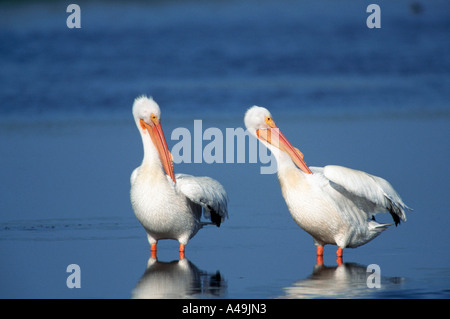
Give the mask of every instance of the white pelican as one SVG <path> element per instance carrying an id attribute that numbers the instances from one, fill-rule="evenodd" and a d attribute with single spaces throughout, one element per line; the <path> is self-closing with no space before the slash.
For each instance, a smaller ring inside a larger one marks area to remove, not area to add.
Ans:
<path id="1" fill-rule="evenodd" d="M 130 198 L 135 215 L 146 231 L 151 248 L 152 255 L 156 256 L 157 242 L 162 239 L 174 239 L 180 242 L 180 257 L 184 258 L 185 246 L 201 227 L 208 224 L 220 225 L 228 215 L 227 210 L 227 195 L 221 184 L 212 178 L 206 177 L 196 177 L 184 174 L 174 174 L 172 158 L 167 145 L 160 122 L 160 109 L 157 103 L 151 98 L 142 96 L 135 99 L 132 112 L 138 129 L 142 138 L 144 153 L 142 164 L 133 171 L 130 179 L 131 185 Z M 211 222 L 200 222 L 203 208 L 205 218 L 211 219 Z"/>
<path id="2" fill-rule="evenodd" d="M 403 202 L 398 194 L 386 180 L 361 171 L 334 165 L 330 165 L 323 167 L 308 167 L 303 159 L 303 154 L 291 145 L 277 127 L 269 111 L 264 107 L 252 106 L 245 114 L 244 121 L 248 131 L 270 149 L 277 159 L 279 180 L 283 197 L 294 220 L 301 228 L 312 236 L 317 249 L 317 256 L 323 256 L 323 246 L 329 244 L 338 246 L 337 253 L 338 261 L 342 256 L 344 248 L 353 248 L 363 245 L 376 237 L 391 224 L 380 224 L 375 221 L 374 214 L 389 211 L 396 225 L 406 220 L 404 209 L 410 209 Z"/>

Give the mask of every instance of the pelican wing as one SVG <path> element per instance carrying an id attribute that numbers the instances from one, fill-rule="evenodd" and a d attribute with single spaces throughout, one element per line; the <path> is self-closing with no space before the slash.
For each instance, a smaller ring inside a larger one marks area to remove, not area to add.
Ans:
<path id="1" fill-rule="evenodd" d="M 176 174 L 176 182 L 177 189 L 193 202 L 203 207 L 203 213 L 205 218 L 210 219 L 212 223 L 220 227 L 220 224 L 228 217 L 227 204 L 227 195 L 225 190 L 221 184 L 212 178 L 206 177 L 195 177 L 191 175 L 183 174 Z"/>
<path id="2" fill-rule="evenodd" d="M 411 209 L 405 205 L 400 197 L 389 182 L 379 177 L 360 171 L 344 167 L 332 165 L 324 166 L 323 175 L 332 182 L 342 187 L 348 192 L 374 203 L 377 207 L 377 212 L 385 211 L 389 211 L 396 225 L 400 223 L 400 220 L 406 221 L 405 209 Z"/>

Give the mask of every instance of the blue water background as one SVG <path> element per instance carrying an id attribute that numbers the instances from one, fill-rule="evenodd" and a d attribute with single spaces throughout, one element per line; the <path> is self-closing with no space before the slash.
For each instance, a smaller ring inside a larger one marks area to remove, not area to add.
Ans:
<path id="1" fill-rule="evenodd" d="M 364 112 L 370 109 L 442 110 L 448 108 L 449 92 L 449 4 L 445 0 L 418 4 L 420 9 L 414 9 L 414 1 L 382 1 L 382 29 L 369 29 L 366 25 L 368 1 L 339 1 L 211 1 L 154 1 L 116 2 L 113 6 L 103 2 L 81 1 L 81 29 L 69 29 L 66 25 L 66 3 L 62 1 L 2 4 L 0 43 L 1 63 L 1 115 L 20 114 L 34 116 L 45 113 L 114 113 L 127 114 L 133 97 L 143 93 L 153 95 L 165 108 L 165 113 L 184 114 L 189 111 L 194 116 L 223 113 L 233 115 L 242 113 L 242 109 L 257 103 L 291 112 L 297 109 L 354 108 Z"/>
<path id="2" fill-rule="evenodd" d="M 0 298 L 128 298 L 158 292 L 158 272 L 173 280 L 179 294 L 165 297 L 238 298 L 446 298 L 450 296 L 449 216 L 447 206 L 449 172 L 450 66 L 450 3 L 446 1 L 377 1 L 381 8 L 381 30 L 366 27 L 368 1 L 115 1 L 77 1 L 81 8 L 81 29 L 69 29 L 66 25 L 68 3 L 62 1 L 0 2 L 0 249 Z M 260 175 L 260 164 L 176 164 L 174 171 L 214 177 L 226 187 L 230 198 L 230 218 L 218 229 L 212 227 L 202 230 L 187 246 L 188 265 L 177 264 L 177 242 L 160 242 L 157 264 L 151 260 L 145 273 L 150 253 L 144 232 L 134 216 L 129 203 L 129 175 L 142 159 L 142 146 L 131 115 L 132 100 L 140 94 L 152 95 L 162 108 L 163 126 L 170 148 L 177 142 L 169 138 L 174 128 L 185 127 L 193 132 L 193 119 L 203 119 L 203 128 L 214 127 L 221 129 L 243 127 L 242 118 L 247 107 L 256 104 L 268 107 L 284 134 L 304 153 L 307 163 L 314 166 L 337 164 L 360 169 L 387 178 L 414 211 L 408 214 L 408 222 L 392 228 L 367 245 L 344 253 L 345 266 L 337 267 L 333 247 L 325 247 L 325 267 L 316 267 L 312 239 L 294 224 L 283 200 L 276 175 Z M 383 289 L 368 289 L 365 281 L 368 264 L 381 265 Z M 67 264 L 78 263 L 82 271 L 82 289 L 71 289 L 66 287 Z M 179 268 L 191 270 L 187 275 L 177 276 Z"/>

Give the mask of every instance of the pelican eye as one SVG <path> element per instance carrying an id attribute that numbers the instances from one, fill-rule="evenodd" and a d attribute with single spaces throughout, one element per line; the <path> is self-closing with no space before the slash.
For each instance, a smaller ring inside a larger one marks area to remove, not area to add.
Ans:
<path id="1" fill-rule="evenodd" d="M 273 120 L 270 116 L 265 116 L 265 123 L 271 127 L 273 127 L 275 124 Z"/>
<path id="2" fill-rule="evenodd" d="M 158 117 L 154 114 L 152 113 L 150 117 L 151 121 L 155 124 L 158 124 L 159 120 L 158 122 Z"/>

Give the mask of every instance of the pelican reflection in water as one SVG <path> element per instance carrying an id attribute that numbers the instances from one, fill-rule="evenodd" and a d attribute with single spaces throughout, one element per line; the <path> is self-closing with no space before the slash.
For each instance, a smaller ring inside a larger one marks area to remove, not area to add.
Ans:
<path id="1" fill-rule="evenodd" d="M 219 271 L 209 273 L 201 270 L 186 258 L 169 262 L 159 262 L 156 257 L 151 257 L 148 261 L 146 270 L 133 291 L 131 296 L 135 299 L 173 299 L 196 298 L 223 298 L 227 290 L 227 284 L 223 277 Z"/>
<path id="2" fill-rule="evenodd" d="M 380 288 L 370 288 L 368 282 L 372 283 L 372 279 L 368 277 L 372 275 L 367 266 L 354 263 L 342 263 L 341 265 L 329 267 L 319 263 L 315 265 L 312 273 L 308 278 L 294 282 L 291 286 L 283 288 L 285 295 L 279 298 L 287 299 L 308 298 L 366 298 L 373 294 L 379 294 L 382 298 L 384 293 L 395 290 L 403 282 L 403 278 L 399 277 L 380 277 Z"/>

